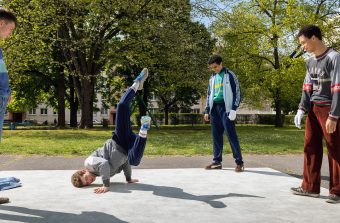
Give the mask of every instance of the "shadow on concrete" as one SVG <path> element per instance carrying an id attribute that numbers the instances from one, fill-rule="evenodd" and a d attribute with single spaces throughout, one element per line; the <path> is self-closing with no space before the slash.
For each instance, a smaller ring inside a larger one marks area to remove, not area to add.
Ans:
<path id="1" fill-rule="evenodd" d="M 79 214 L 60 212 L 51 211 L 47 210 L 31 209 L 23 207 L 12 206 L 4 205 L 0 205 L 0 210 L 9 211 L 14 213 L 9 214 L 1 213 L 0 216 L 0 222 L 7 221 L 13 221 L 31 223 L 62 223 L 60 222 L 67 223 L 91 223 L 95 222 L 106 223 L 128 223 L 125 221 L 123 221 L 111 215 L 105 213 L 93 211 L 84 211 Z"/>
<path id="2" fill-rule="evenodd" d="M 253 173 L 267 175 L 274 176 L 289 177 L 290 177 L 290 176 L 284 173 L 280 172 L 263 171 L 261 170 L 249 170 L 245 169 L 244 172 Z"/>
<path id="3" fill-rule="evenodd" d="M 242 197 L 261 198 L 265 198 L 259 196 L 243 194 L 230 193 L 226 194 L 216 195 L 195 195 L 185 192 L 181 188 L 165 186 L 159 186 L 139 183 L 133 184 L 113 183 L 111 190 L 112 192 L 125 193 L 130 193 L 133 191 L 151 191 L 154 195 L 164 197 L 179 199 L 199 201 L 204 202 L 208 204 L 214 208 L 223 208 L 228 207 L 224 203 L 220 201 L 215 200 L 228 197 Z"/>
<path id="4" fill-rule="evenodd" d="M 299 174 L 287 173 L 288 174 L 291 176 L 301 179 L 303 179 L 302 175 Z M 330 177 L 328 176 L 321 176 L 321 180 L 328 181 L 329 183 Z"/>
<path id="5" fill-rule="evenodd" d="M 251 170 L 245 169 L 244 172 L 246 172 L 260 174 L 275 176 L 289 177 L 291 176 L 297 178 L 302 179 L 302 175 L 300 174 L 289 173 L 275 172 L 268 171 L 256 170 Z M 321 176 L 321 180 L 328 181 L 330 180 L 329 176 Z M 234 169 L 222 169 L 225 170 L 230 171 L 234 171 Z M 241 172 L 240 174 L 242 174 Z"/>

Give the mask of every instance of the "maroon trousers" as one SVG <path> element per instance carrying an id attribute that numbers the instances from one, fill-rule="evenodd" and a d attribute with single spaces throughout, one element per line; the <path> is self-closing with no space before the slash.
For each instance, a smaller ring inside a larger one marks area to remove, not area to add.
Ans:
<path id="1" fill-rule="evenodd" d="M 340 195 L 340 124 L 338 119 L 336 131 L 331 134 L 327 133 L 325 126 L 328 116 L 330 110 L 330 106 L 317 106 L 313 105 L 311 110 L 308 114 L 306 121 L 305 139 L 304 148 L 304 166 L 302 188 L 307 191 L 314 193 L 320 193 L 321 173 L 320 174 L 323 155 L 323 145 L 322 140 L 325 139 L 328 152 L 330 179 L 329 190 L 331 195 L 332 194 Z"/>

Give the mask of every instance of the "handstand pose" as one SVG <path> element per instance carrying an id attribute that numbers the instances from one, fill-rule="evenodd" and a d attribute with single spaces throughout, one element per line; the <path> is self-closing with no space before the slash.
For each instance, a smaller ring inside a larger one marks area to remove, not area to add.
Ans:
<path id="1" fill-rule="evenodd" d="M 130 120 L 131 113 L 130 108 L 130 104 L 135 95 L 137 90 L 142 90 L 144 82 L 148 76 L 148 71 L 145 67 L 138 77 L 134 80 L 134 84 L 130 87 L 122 97 L 117 107 L 116 116 L 116 128 L 112 135 L 112 138 L 106 141 L 104 145 L 92 153 L 84 162 L 85 169 L 79 170 L 74 173 L 71 178 L 72 184 L 76 187 L 82 187 L 87 186 L 94 182 L 97 176 L 101 176 L 104 186 L 93 189 L 95 193 L 104 193 L 109 191 L 110 183 L 110 177 L 122 171 L 123 170 L 127 182 L 132 184 L 139 181 L 131 178 L 131 165 L 138 166 L 143 155 L 146 143 L 147 130 L 150 128 L 150 118 L 146 122 L 142 123 L 141 128 L 138 135 L 137 135 L 132 132 Z"/>

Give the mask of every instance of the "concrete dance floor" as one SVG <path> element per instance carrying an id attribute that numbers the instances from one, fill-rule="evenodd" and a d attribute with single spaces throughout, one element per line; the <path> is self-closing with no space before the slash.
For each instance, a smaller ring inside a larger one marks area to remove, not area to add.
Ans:
<path id="1" fill-rule="evenodd" d="M 235 173 L 233 169 L 213 170 L 193 169 L 133 169 L 133 177 L 141 181 L 136 184 L 126 184 L 122 173 L 111 178 L 111 190 L 107 193 L 98 195 L 93 193 L 94 188 L 101 185 L 101 181 L 98 177 L 93 186 L 79 189 L 72 186 L 70 182 L 70 177 L 74 171 L 64 170 L 0 171 L 0 177 L 18 177 L 24 186 L 17 188 L 0 192 L 0 196 L 10 197 L 11 203 L 0 205 L 0 222 L 59 223 L 87 223 L 94 222 L 98 223 L 127 222 L 145 223 L 156 222 L 187 222 L 191 223 L 202 222 L 316 222 L 339 222 L 340 216 L 340 204 L 329 204 L 325 202 L 329 191 L 322 188 L 320 198 L 311 198 L 292 195 L 289 190 L 291 186 L 300 186 L 301 180 L 269 168 L 248 168 L 244 173 Z"/>

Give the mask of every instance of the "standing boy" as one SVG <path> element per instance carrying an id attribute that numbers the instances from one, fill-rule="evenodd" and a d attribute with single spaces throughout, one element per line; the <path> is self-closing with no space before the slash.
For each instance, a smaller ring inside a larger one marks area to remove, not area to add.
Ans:
<path id="1" fill-rule="evenodd" d="M 3 125 L 4 117 L 6 110 L 7 103 L 11 100 L 11 91 L 9 85 L 9 78 L 5 63 L 3 57 L 2 49 L 0 47 L 0 141 L 1 143 L 2 129 Z M 15 16 L 10 12 L 4 9 L 0 9 L 0 40 L 4 40 L 11 36 L 13 31 L 15 28 L 17 24 L 17 20 Z"/>
<path id="2" fill-rule="evenodd" d="M 340 54 L 334 50 L 326 47 L 322 40 L 322 34 L 320 28 L 314 25 L 309 25 L 302 28 L 298 34 L 299 41 L 303 50 L 313 54 L 306 62 L 307 71 L 303 86 L 302 98 L 295 119 L 295 123 L 296 127 L 301 128 L 301 120 L 304 114 L 307 113 L 304 148 L 304 158 L 303 179 L 301 187 L 291 188 L 292 194 L 314 197 L 319 197 L 321 178 L 321 169 L 323 154 L 323 145 L 322 140 L 325 139 L 328 153 L 330 180 L 329 187 L 329 198 L 326 202 L 333 203 L 340 203 L 340 127 L 339 123 L 340 109 Z"/>
<path id="3" fill-rule="evenodd" d="M 131 102 L 135 95 L 137 90 L 142 90 L 144 81 L 148 76 L 148 71 L 145 67 L 140 74 L 135 80 L 133 84 L 125 93 L 118 104 L 116 114 L 116 128 L 111 139 L 107 140 L 105 144 L 90 155 L 85 161 L 85 169 L 79 170 L 71 176 L 71 183 L 76 187 L 80 187 L 87 186 L 94 182 L 97 176 L 101 176 L 103 184 L 103 186 L 94 189 L 94 193 L 104 193 L 109 191 L 110 183 L 110 177 L 122 171 L 123 169 L 127 183 L 134 183 L 139 181 L 131 178 L 131 165 L 139 165 L 143 155 L 146 143 L 147 132 L 150 127 L 150 119 L 146 122 L 142 122 L 141 128 L 138 135 L 132 133 L 130 117 L 131 115 L 130 106 Z"/>
<path id="4" fill-rule="evenodd" d="M 225 130 L 229 141 L 236 164 L 235 171 L 240 172 L 244 171 L 244 166 L 237 134 L 235 128 L 236 110 L 239 106 L 241 100 L 240 93 L 240 87 L 236 75 L 222 65 L 222 58 L 218 55 L 214 55 L 209 59 L 208 63 L 210 67 L 214 72 L 210 79 L 207 94 L 206 108 L 204 118 L 205 121 L 209 121 L 209 114 L 212 128 L 213 142 L 213 162 L 206 167 L 206 169 L 222 169 L 223 134 Z"/>
<path id="5" fill-rule="evenodd" d="M 6 110 L 7 103 L 11 100 L 11 91 L 9 85 L 9 78 L 5 63 L 4 63 L 2 50 L 0 47 L 0 142 L 1 144 L 2 131 L 4 119 L 4 117 Z M 17 25 L 17 20 L 13 13 L 10 12 L 2 8 L 0 8 L 0 40 L 3 40 L 11 36 L 13 31 Z M 9 202 L 9 198 L 0 197 L 0 204 Z"/>

